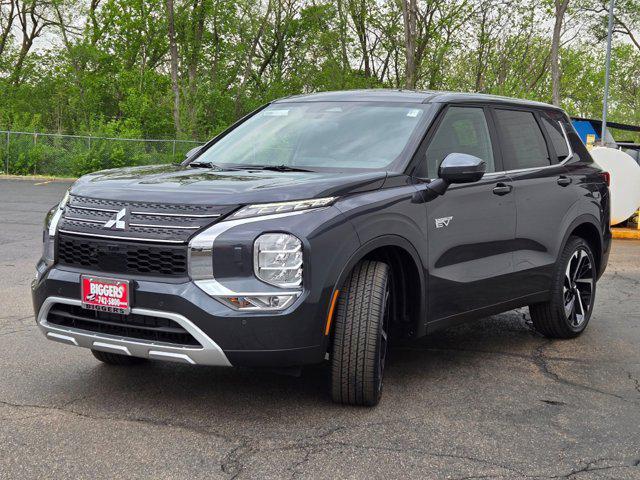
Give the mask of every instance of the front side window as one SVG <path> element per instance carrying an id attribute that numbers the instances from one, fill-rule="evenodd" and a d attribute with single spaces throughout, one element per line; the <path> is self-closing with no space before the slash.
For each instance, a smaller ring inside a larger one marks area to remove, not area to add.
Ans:
<path id="1" fill-rule="evenodd" d="M 495 112 L 502 143 L 504 147 L 504 164 L 506 170 L 513 170 L 546 166 L 550 165 L 549 153 L 544 137 L 532 112 L 527 111 L 496 109 Z"/>
<path id="2" fill-rule="evenodd" d="M 197 162 L 210 162 L 217 165 L 250 166 L 285 166 L 302 168 L 363 169 L 385 169 L 401 156 L 431 107 L 423 105 L 387 104 L 382 105 L 363 102 L 303 102 L 297 103 L 278 103 L 271 105 L 253 116 L 223 137 L 198 157 Z"/>
<path id="3" fill-rule="evenodd" d="M 491 140 L 484 111 L 481 107 L 449 107 L 429 145 L 426 151 L 426 157 L 419 168 L 417 177 L 438 178 L 438 169 L 444 158 L 451 153 L 463 153 L 473 155 L 485 161 L 486 165 L 486 172 L 495 172 L 495 166 Z"/>

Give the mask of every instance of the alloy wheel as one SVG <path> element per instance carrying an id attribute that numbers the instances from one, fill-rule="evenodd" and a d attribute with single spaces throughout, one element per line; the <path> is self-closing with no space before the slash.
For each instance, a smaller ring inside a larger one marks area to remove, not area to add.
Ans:
<path id="1" fill-rule="evenodd" d="M 565 317 L 569 322 L 572 328 L 579 328 L 587 319 L 591 309 L 592 305 L 594 281 L 594 271 L 591 259 L 584 248 L 578 248 L 572 255 L 566 267 L 563 289 L 563 300 Z"/>

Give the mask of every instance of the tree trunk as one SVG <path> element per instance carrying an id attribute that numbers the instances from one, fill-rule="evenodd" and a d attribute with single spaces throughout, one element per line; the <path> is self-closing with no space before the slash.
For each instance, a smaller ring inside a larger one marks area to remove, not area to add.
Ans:
<path id="1" fill-rule="evenodd" d="M 243 111 L 243 107 L 242 102 L 246 86 L 250 76 L 251 76 L 252 66 L 257 50 L 258 45 L 266 27 L 266 25 L 272 10 L 272 1 L 269 0 L 266 12 L 260 23 L 255 35 L 252 40 L 251 45 L 247 53 L 245 61 L 243 76 L 239 85 L 235 101 L 235 112 L 236 118 L 241 118 Z"/>
<path id="2" fill-rule="evenodd" d="M 562 30 L 563 18 L 568 6 L 569 0 L 554 0 L 555 8 L 555 20 L 554 24 L 550 56 L 552 80 L 552 103 L 558 107 L 560 104 L 560 92 L 561 76 L 559 60 L 560 39 Z"/>
<path id="3" fill-rule="evenodd" d="M 337 7 L 339 20 L 340 32 L 340 38 L 343 74 L 349 71 L 349 61 L 347 51 L 347 20 L 345 17 L 344 7 L 342 1 L 343 0 L 337 0 Z"/>
<path id="4" fill-rule="evenodd" d="M 174 7 L 173 0 L 166 0 L 168 31 L 170 54 L 170 61 L 172 88 L 174 98 L 173 103 L 173 113 L 176 136 L 180 134 L 180 94 L 178 80 L 178 54 L 175 31 L 174 12 Z"/>
<path id="5" fill-rule="evenodd" d="M 6 25 L 2 26 L 2 30 L 0 34 L 0 55 L 1 57 L 6 47 L 9 36 L 12 30 L 13 23 L 15 16 L 15 0 L 10 0 L 10 9 L 7 15 L 6 20 Z"/>
<path id="6" fill-rule="evenodd" d="M 402 0 L 403 17 L 404 21 L 405 51 L 406 60 L 405 77 L 405 89 L 415 89 L 416 85 L 415 40 L 416 42 L 416 21 L 417 7 L 416 0 Z"/>
<path id="7" fill-rule="evenodd" d="M 362 64 L 364 68 L 364 74 L 366 78 L 371 77 L 371 63 L 370 59 L 366 28 L 367 24 L 367 6 L 365 1 L 356 2 L 355 0 L 351 0 L 349 4 L 349 9 L 360 47 L 362 51 Z"/>
<path id="8" fill-rule="evenodd" d="M 194 0 L 192 12 L 193 13 L 192 24 L 192 38 L 191 53 L 188 66 L 188 103 L 187 108 L 188 110 L 189 124 L 193 136 L 196 132 L 196 107 L 197 103 L 196 98 L 197 93 L 198 67 L 201 58 L 202 42 L 206 14 L 205 3 Z"/>

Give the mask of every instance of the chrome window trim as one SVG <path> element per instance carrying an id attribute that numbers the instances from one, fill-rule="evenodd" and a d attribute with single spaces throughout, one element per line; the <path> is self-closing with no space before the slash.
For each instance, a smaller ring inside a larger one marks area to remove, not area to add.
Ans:
<path id="1" fill-rule="evenodd" d="M 568 154 L 562 162 L 559 162 L 559 164 L 562 164 L 567 161 L 572 157 L 574 153 L 569 140 L 568 138 L 568 134 L 562 122 L 558 121 L 557 121 L 563 133 L 564 138 L 568 149 Z"/>
<path id="2" fill-rule="evenodd" d="M 572 158 L 574 154 L 573 150 L 568 139 L 568 136 L 564 127 L 560 121 L 558 121 L 558 125 L 559 124 L 563 133 L 564 138 L 568 148 L 569 154 L 560 162 L 548 165 L 536 167 L 532 167 L 520 169 L 504 170 L 503 171 L 486 173 L 482 178 L 504 175 L 511 173 L 519 173 L 531 171 L 537 171 L 555 167 L 562 166 L 568 162 Z"/>
<path id="3" fill-rule="evenodd" d="M 167 360 L 191 364 L 219 366 L 232 366 L 221 347 L 192 322 L 184 316 L 176 313 L 135 307 L 131 309 L 132 313 L 169 319 L 179 324 L 200 343 L 200 347 L 182 346 L 99 333 L 47 323 L 47 316 L 52 306 L 57 303 L 77 306 L 81 306 L 81 300 L 63 297 L 47 297 L 43 303 L 38 313 L 37 320 L 38 325 L 48 339 L 81 347 L 144 358 Z"/>
<path id="4" fill-rule="evenodd" d="M 485 173 L 481 179 L 490 178 L 495 176 L 499 176 L 506 175 L 510 173 L 519 173 L 531 171 L 537 171 L 549 168 L 557 167 L 562 166 L 568 162 L 574 156 L 574 152 L 570 144 L 566 130 L 561 122 L 557 121 L 561 129 L 566 143 L 568 148 L 569 154 L 560 162 L 548 165 L 542 166 L 519 169 L 505 170 Z M 429 180 L 434 180 L 437 178 L 432 178 Z"/>

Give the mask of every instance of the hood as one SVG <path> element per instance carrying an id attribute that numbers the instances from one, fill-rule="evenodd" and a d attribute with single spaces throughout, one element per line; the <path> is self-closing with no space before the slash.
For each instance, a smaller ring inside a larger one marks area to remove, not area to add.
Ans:
<path id="1" fill-rule="evenodd" d="M 112 200 L 190 204 L 231 205 L 273 202 L 333 196 L 339 196 L 381 188 L 386 177 L 386 172 L 347 173 L 343 172 L 278 172 L 258 170 L 221 170 L 205 168 L 192 168 L 180 165 L 159 165 L 106 170 L 83 176 L 72 187 L 71 194 L 87 197 Z"/>

